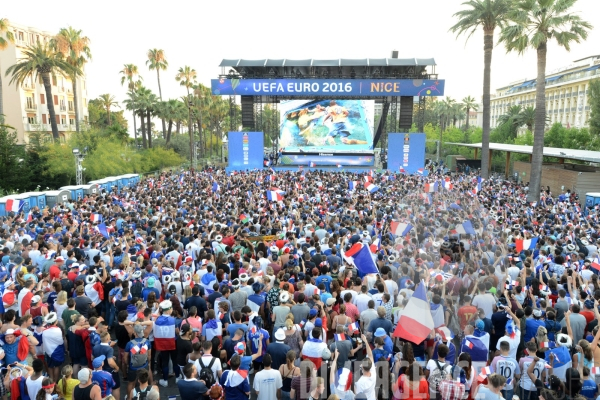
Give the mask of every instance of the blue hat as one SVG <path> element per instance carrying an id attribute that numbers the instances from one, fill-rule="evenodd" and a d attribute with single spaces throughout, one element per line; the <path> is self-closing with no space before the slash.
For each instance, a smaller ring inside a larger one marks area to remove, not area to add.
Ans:
<path id="1" fill-rule="evenodd" d="M 106 356 L 102 355 L 101 356 L 94 358 L 93 361 L 92 366 L 93 364 L 93 368 L 98 368 L 102 366 L 106 358 Z"/>
<path id="2" fill-rule="evenodd" d="M 321 318 L 317 318 L 314 323 L 315 327 L 322 327 L 322 320 Z"/>
<path id="3" fill-rule="evenodd" d="M 382 327 L 378 327 L 380 328 L 377 328 L 374 334 L 374 337 L 383 337 L 387 335 L 386 331 Z"/>
<path id="4" fill-rule="evenodd" d="M 311 318 L 317 315 L 317 310 L 313 308 L 314 309 L 310 309 L 309 313 L 309 317 Z"/>
<path id="5" fill-rule="evenodd" d="M 481 320 L 477 320 L 475 325 L 476 329 L 480 330 L 484 330 L 485 326 L 484 322 Z"/>

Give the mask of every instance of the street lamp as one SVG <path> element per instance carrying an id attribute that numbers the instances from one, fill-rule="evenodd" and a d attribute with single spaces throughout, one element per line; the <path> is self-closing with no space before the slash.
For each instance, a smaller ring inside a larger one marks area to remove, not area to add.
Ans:
<path id="1" fill-rule="evenodd" d="M 76 173 L 76 185 L 83 185 L 83 171 L 86 169 L 82 167 L 83 161 L 87 155 L 88 147 L 86 146 L 80 152 L 80 148 L 74 148 L 72 151 L 75 157 Z"/>

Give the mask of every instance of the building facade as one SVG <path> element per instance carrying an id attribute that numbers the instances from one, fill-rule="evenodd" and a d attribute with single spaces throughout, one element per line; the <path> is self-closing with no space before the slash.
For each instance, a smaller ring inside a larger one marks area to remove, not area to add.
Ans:
<path id="1" fill-rule="evenodd" d="M 588 92 L 590 80 L 600 78 L 600 55 L 597 55 L 574 61 L 571 65 L 554 70 L 546 75 L 546 104 L 547 122 L 549 126 L 557 122 L 567 127 L 588 127 L 590 109 L 588 103 Z M 496 90 L 496 94 L 491 98 L 491 128 L 497 127 L 499 117 L 507 113 L 511 106 L 520 105 L 524 108 L 535 107 L 536 78 L 517 81 Z"/>
<path id="2" fill-rule="evenodd" d="M 10 28 L 16 40 L 4 50 L 0 50 L 0 73 L 2 77 L 2 98 L 5 117 L 5 123 L 16 129 L 19 143 L 24 144 L 28 142 L 30 132 L 43 132 L 48 139 L 52 137 L 49 113 L 47 105 L 46 93 L 40 77 L 30 77 L 21 85 L 10 83 L 11 76 L 6 76 L 6 70 L 20 60 L 23 56 L 23 50 L 37 42 L 48 43 L 53 35 L 35 28 L 26 27 L 11 23 Z M 55 107 L 56 119 L 61 140 L 67 139 L 70 133 L 75 132 L 75 111 L 73 89 L 73 84 L 69 78 L 60 74 L 52 76 L 52 100 Z M 85 74 L 77 79 L 78 105 L 80 118 L 82 126 L 86 126 L 88 117 L 86 80 Z"/>

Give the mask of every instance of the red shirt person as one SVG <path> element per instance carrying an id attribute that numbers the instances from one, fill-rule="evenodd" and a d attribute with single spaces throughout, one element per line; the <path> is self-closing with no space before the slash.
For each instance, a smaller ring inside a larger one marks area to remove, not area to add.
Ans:
<path id="1" fill-rule="evenodd" d="M 59 256 L 55 258 L 55 262 L 49 269 L 49 273 L 50 281 L 60 279 L 60 274 L 61 268 L 64 263 L 64 259 L 60 256 Z"/>

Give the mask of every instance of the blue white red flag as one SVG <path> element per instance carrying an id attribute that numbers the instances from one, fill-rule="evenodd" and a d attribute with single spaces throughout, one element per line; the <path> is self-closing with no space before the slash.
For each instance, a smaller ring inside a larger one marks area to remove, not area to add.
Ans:
<path id="1" fill-rule="evenodd" d="M 401 315 L 395 330 L 392 336 L 401 338 L 417 344 L 421 343 L 427 338 L 434 328 L 434 322 L 431 314 L 429 302 L 427 298 L 426 287 L 425 283 L 421 282 L 408 302 Z"/>

